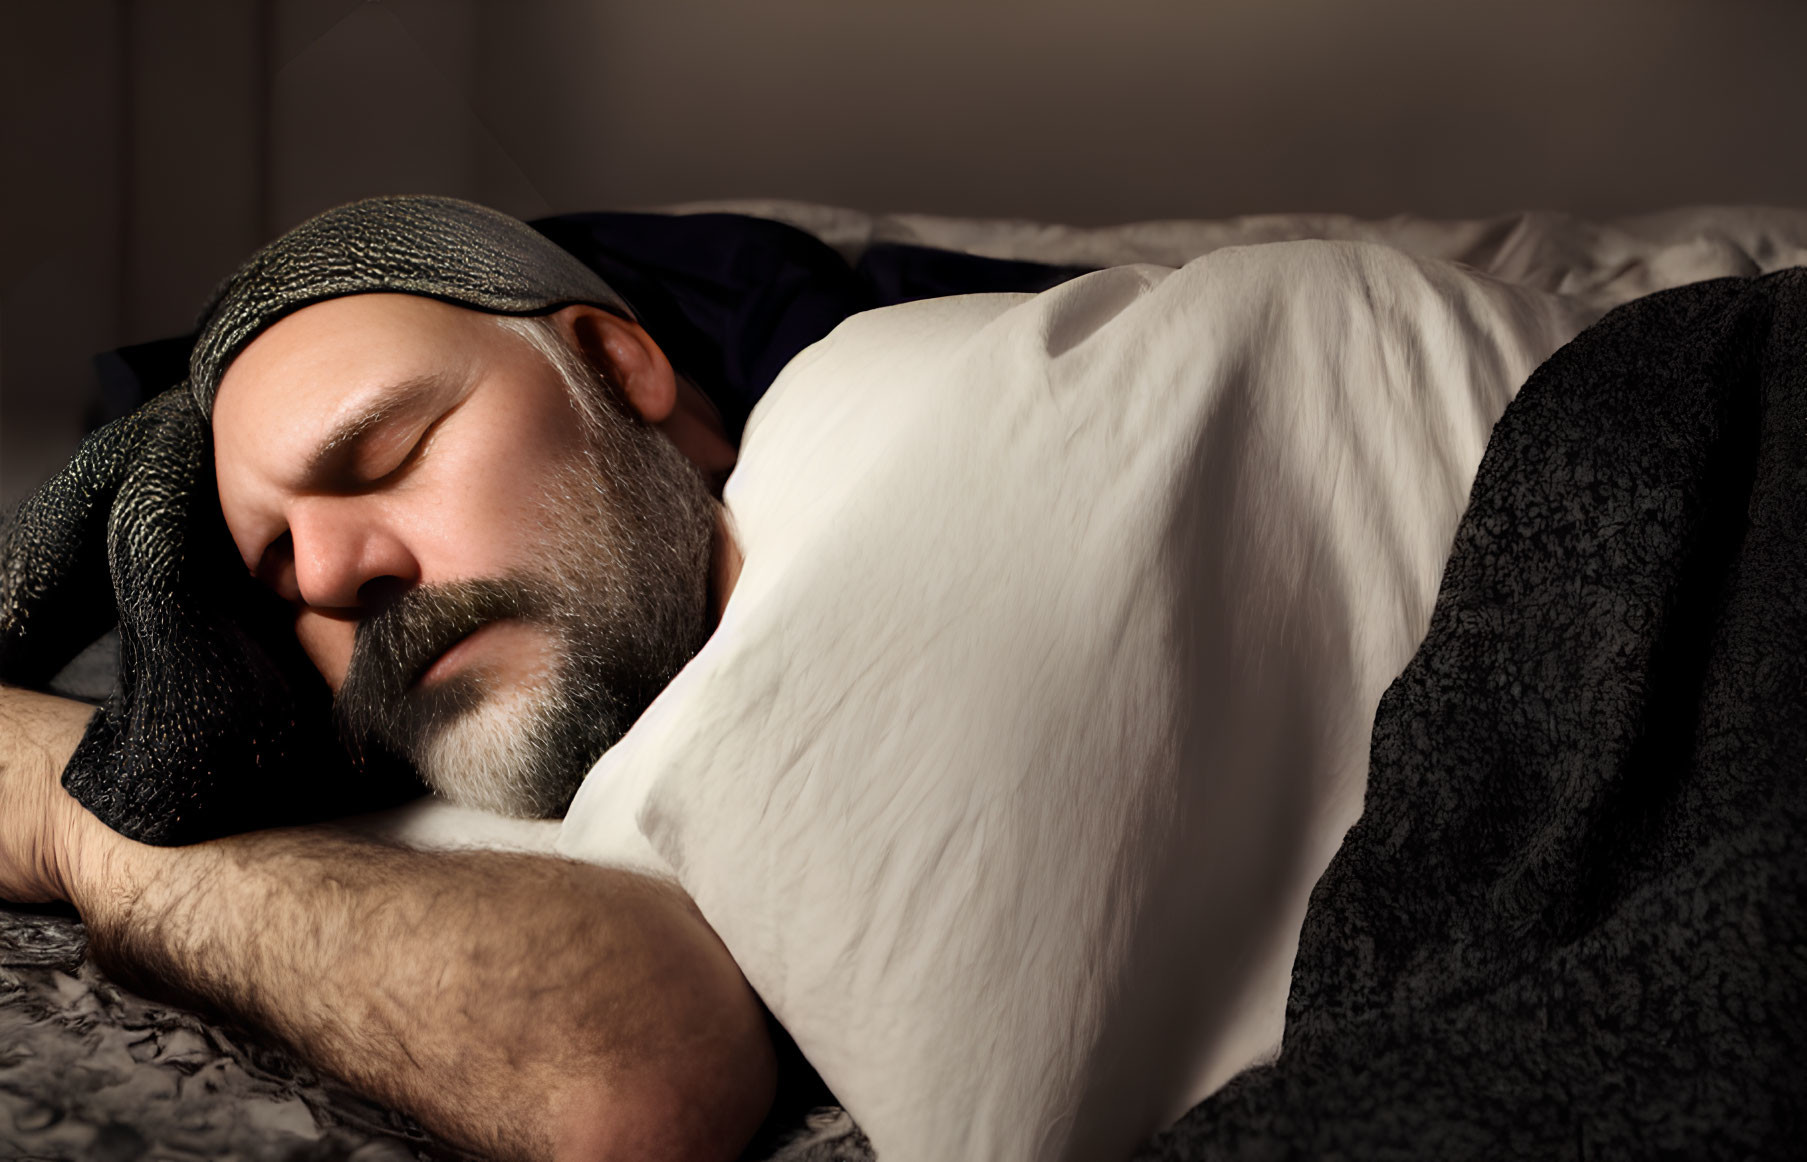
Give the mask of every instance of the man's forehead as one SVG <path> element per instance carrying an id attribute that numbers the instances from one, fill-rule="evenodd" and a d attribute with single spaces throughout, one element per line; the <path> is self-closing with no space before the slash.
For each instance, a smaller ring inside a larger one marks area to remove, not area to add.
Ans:
<path id="1" fill-rule="evenodd" d="M 414 295 L 375 293 L 336 298 L 307 306 L 270 325 L 239 353 L 223 375 L 215 412 L 216 429 L 222 407 L 229 413 L 248 407 L 258 410 L 279 406 L 293 412 L 332 404 L 336 398 L 375 386 L 378 380 L 418 377 L 432 366 L 462 361 L 496 336 L 486 313 Z"/>
<path id="2" fill-rule="evenodd" d="M 302 356 L 373 356 L 412 345 L 427 346 L 482 330 L 489 314 L 420 296 L 391 293 L 374 293 L 338 297 L 306 306 L 273 323 L 244 348 L 227 368 L 222 384 L 248 365 L 254 368 L 279 358 Z"/>

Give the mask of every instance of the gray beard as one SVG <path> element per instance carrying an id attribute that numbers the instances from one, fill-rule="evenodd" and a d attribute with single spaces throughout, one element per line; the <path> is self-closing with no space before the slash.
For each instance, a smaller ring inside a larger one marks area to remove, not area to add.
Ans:
<path id="1" fill-rule="evenodd" d="M 708 577 L 715 517 L 713 500 L 699 472 L 663 435 L 603 400 L 600 407 L 582 408 L 592 451 L 582 464 L 562 474 L 544 515 L 546 554 L 542 566 L 503 577 L 417 587 L 359 625 L 347 674 L 334 703 L 340 730 L 354 750 L 405 759 L 435 792 L 454 802 L 520 817 L 562 816 L 589 770 L 701 647 L 709 634 Z M 516 618 L 546 631 L 552 658 L 544 679 L 504 686 L 477 666 L 421 690 L 413 682 L 444 650 L 482 626 L 501 618 Z"/>

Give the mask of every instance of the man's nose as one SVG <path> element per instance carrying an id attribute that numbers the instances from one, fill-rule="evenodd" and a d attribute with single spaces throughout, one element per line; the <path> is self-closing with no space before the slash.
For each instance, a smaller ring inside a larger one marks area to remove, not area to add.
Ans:
<path id="1" fill-rule="evenodd" d="M 295 580 L 301 601 L 312 608 L 348 610 L 383 604 L 420 581 L 420 565 L 402 537 L 358 508 L 356 500 L 323 498 L 298 504 L 288 516 L 293 545 Z"/>

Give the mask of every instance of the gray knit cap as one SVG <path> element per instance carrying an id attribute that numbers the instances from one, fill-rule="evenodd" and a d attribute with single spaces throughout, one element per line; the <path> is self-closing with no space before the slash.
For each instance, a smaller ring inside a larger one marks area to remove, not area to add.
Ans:
<path id="1" fill-rule="evenodd" d="M 204 415 L 210 414 L 219 382 L 231 360 L 264 329 L 293 311 L 328 299 L 369 292 L 409 293 L 496 314 L 535 316 L 577 303 L 592 304 L 631 319 L 636 316 L 626 302 L 589 268 L 518 219 L 469 202 L 435 196 L 394 196 L 367 199 L 331 209 L 305 222 L 264 247 L 221 286 L 202 315 L 202 328 L 191 355 L 189 385 Z"/>

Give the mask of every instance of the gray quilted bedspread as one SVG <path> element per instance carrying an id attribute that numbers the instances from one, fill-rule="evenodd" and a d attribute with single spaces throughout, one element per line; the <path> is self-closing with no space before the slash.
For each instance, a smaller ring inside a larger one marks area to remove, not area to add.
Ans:
<path id="1" fill-rule="evenodd" d="M 0 908 L 0 1158 L 93 1162 L 258 1159 L 310 1162 L 343 1159 L 371 1162 L 458 1158 L 401 1116 L 375 1106 L 265 1044 L 209 1023 L 186 1011 L 147 1001 L 111 983 L 84 961 L 82 925 L 70 916 Z"/>
<path id="2" fill-rule="evenodd" d="M 431 1162 L 462 1160 L 468 1156 L 435 1141 L 408 1118 L 369 1102 L 264 1041 L 220 1026 L 183 1009 L 148 1001 L 111 982 L 83 960 L 83 927 L 73 916 L 0 905 L 0 1158 L 12 1162 Z M 864 1162 L 872 1157 L 863 1137 L 839 1109 L 824 1109 L 771 1128 L 755 1157 L 773 1162 Z"/>

